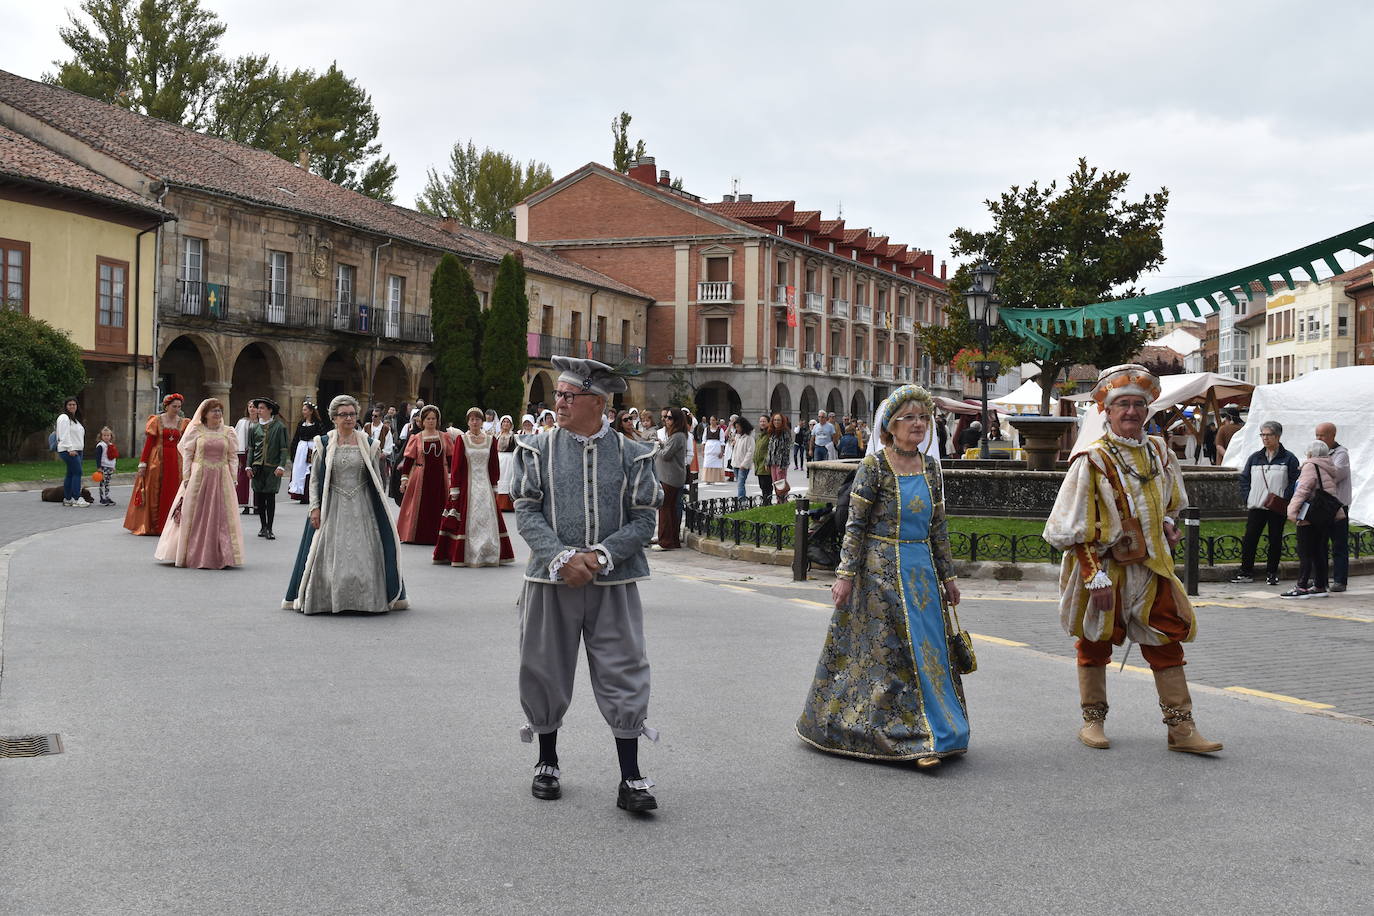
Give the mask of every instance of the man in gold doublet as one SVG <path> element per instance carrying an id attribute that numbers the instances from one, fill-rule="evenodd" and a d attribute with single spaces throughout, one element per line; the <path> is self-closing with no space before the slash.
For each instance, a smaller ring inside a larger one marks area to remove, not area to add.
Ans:
<path id="1" fill-rule="evenodd" d="M 1108 748 L 1104 725 L 1107 712 L 1106 673 L 1114 647 L 1128 639 L 1138 644 L 1154 675 L 1170 750 L 1208 754 L 1222 749 L 1222 744 L 1204 739 L 1194 726 L 1182 644 L 1196 636 L 1196 619 L 1184 587 L 1175 574 L 1172 551 L 1181 536 L 1173 518 L 1188 504 L 1185 486 L 1177 461 L 1162 439 L 1146 435 L 1144 425 L 1160 389 L 1159 380 L 1143 366 L 1128 363 L 1102 371 L 1093 394 L 1107 421 L 1105 434 L 1073 457 L 1045 529 L 1044 539 L 1064 553 L 1061 574 L 1061 620 L 1067 632 L 1076 638 L 1081 706 L 1085 723 L 1078 736 L 1087 747 Z"/>

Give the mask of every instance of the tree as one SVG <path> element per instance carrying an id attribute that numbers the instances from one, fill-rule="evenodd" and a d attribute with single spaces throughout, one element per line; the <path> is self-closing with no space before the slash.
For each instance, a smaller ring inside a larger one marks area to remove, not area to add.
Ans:
<path id="1" fill-rule="evenodd" d="M 645 143 L 642 139 L 637 141 L 632 148 L 628 136 L 628 127 L 632 120 L 632 115 L 623 111 L 611 121 L 611 127 L 613 138 L 612 160 L 614 169 L 619 172 L 627 172 L 632 162 L 646 155 Z"/>
<path id="2" fill-rule="evenodd" d="M 480 357 L 482 337 L 480 305 L 471 275 L 455 255 L 445 253 L 437 266 L 431 279 L 431 312 L 435 374 L 440 404 L 452 415 L 481 403 L 481 384 Z"/>
<path id="3" fill-rule="evenodd" d="M 482 350 L 482 377 L 485 396 L 481 406 L 496 410 L 497 414 L 518 416 L 524 403 L 524 374 L 528 361 L 527 334 L 529 318 L 529 308 L 524 267 L 518 255 L 508 254 L 502 258 L 492 293 L 490 307 L 483 320 L 484 332 Z"/>
<path id="4" fill-rule="evenodd" d="M 14 461 L 25 438 L 51 426 L 65 399 L 80 392 L 89 383 L 79 348 L 65 331 L 60 331 L 44 321 L 10 308 L 0 308 L 0 397 L 7 406 L 0 414 L 0 457 Z"/>
<path id="5" fill-rule="evenodd" d="M 199 128 L 205 124 L 217 88 L 228 67 L 218 52 L 219 40 L 227 28 L 213 12 L 201 8 L 197 0 L 85 0 L 80 7 L 90 23 L 68 11 L 68 26 L 58 28 L 60 38 L 74 53 L 70 60 L 53 62 L 59 70 L 44 77 L 46 81 L 127 109 L 175 123 Z"/>
<path id="6" fill-rule="evenodd" d="M 993 217 L 994 229 L 981 233 L 958 227 L 952 234 L 952 254 L 989 262 L 997 269 L 996 292 L 1004 307 L 1016 308 L 1069 308 L 1140 295 L 1135 284 L 1144 272 L 1157 269 L 1164 261 L 1161 233 L 1168 200 L 1167 187 L 1134 202 L 1123 199 L 1130 174 L 1116 171 L 1100 172 L 1081 158 L 1061 193 L 1056 183 L 1014 186 L 997 200 L 985 202 Z M 1050 398 L 1060 374 L 1076 363 L 1104 367 L 1124 362 L 1139 350 L 1147 335 L 1144 329 L 1130 328 L 1116 333 L 1045 333 L 1058 349 L 1049 358 L 1037 354 L 1025 340 L 1001 328 L 994 334 L 993 345 L 1013 351 L 1022 361 L 1035 363 L 1041 369 L 1042 413 L 1048 413 Z M 976 334 L 966 312 L 963 295 L 970 283 L 970 265 L 964 264 L 950 280 L 951 303 L 947 308 L 954 333 L 962 345 L 976 345 Z"/>
<path id="7" fill-rule="evenodd" d="M 433 168 L 428 170 L 425 188 L 416 201 L 416 208 L 428 214 L 451 217 L 464 225 L 512 238 L 515 234 L 515 221 L 512 209 L 517 203 L 552 182 L 552 171 L 546 163 L 532 160 L 524 164 L 503 152 L 485 148 L 479 153 L 470 138 L 466 144 L 454 143 L 447 171 L 442 175 Z"/>

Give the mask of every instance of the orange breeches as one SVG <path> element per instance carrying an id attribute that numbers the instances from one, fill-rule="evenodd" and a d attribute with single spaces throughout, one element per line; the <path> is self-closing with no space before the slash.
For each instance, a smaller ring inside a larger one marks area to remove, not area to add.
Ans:
<path id="1" fill-rule="evenodd" d="M 1185 665 L 1182 641 L 1189 635 L 1189 624 L 1179 616 L 1173 591 L 1168 582 L 1160 576 L 1154 602 L 1147 615 L 1147 624 L 1173 641 L 1164 645 L 1140 645 L 1141 653 L 1151 669 L 1156 670 Z M 1126 633 L 1118 613 L 1114 619 L 1114 625 L 1110 640 L 1092 641 L 1080 638 L 1076 643 L 1078 667 L 1100 667 L 1110 664 L 1113 646 L 1124 643 Z"/>

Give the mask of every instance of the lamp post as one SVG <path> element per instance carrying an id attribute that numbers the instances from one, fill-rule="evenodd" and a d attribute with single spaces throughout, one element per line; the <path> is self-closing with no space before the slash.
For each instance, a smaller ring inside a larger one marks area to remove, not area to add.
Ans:
<path id="1" fill-rule="evenodd" d="M 998 303 L 993 293 L 997 272 L 989 263 L 983 262 L 972 273 L 972 281 L 966 293 L 966 301 L 970 320 L 976 327 L 983 359 L 977 363 L 977 376 L 981 385 L 982 419 L 982 435 L 980 443 L 980 458 L 985 460 L 990 457 L 988 441 L 989 427 L 988 396 L 988 382 L 999 375 L 1000 366 L 988 360 L 991 332 L 998 322 Z"/>

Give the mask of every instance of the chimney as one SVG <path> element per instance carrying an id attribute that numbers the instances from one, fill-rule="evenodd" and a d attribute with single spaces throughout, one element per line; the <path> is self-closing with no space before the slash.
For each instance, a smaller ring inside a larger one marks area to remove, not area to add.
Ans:
<path id="1" fill-rule="evenodd" d="M 671 184 L 669 170 L 664 169 L 659 171 L 659 185 L 668 186 Z"/>
<path id="2" fill-rule="evenodd" d="M 456 231 L 458 224 L 457 220 L 450 215 L 445 214 L 440 221 L 440 227 L 442 231 L 452 234 Z"/>
<path id="3" fill-rule="evenodd" d="M 738 202 L 752 202 L 752 194 L 744 194 L 742 193 L 738 195 Z"/>
<path id="4" fill-rule="evenodd" d="M 655 157 L 645 156 L 633 163 L 627 172 L 628 176 L 643 183 L 652 185 L 656 183 Z"/>
<path id="5" fill-rule="evenodd" d="M 735 202 L 735 194 L 724 194 L 722 198 L 722 202 Z"/>
<path id="6" fill-rule="evenodd" d="M 934 267 L 933 254 L 927 250 L 919 251 L 914 263 L 917 269 L 929 274 L 933 275 L 935 271 Z"/>
<path id="7" fill-rule="evenodd" d="M 310 171 L 310 163 L 309 158 L 310 154 L 308 148 L 302 147 L 298 154 L 298 164 L 301 169 L 305 171 Z"/>
<path id="8" fill-rule="evenodd" d="M 940 279 L 943 280 L 947 279 L 947 270 L 946 263 L 943 259 L 940 265 Z"/>

